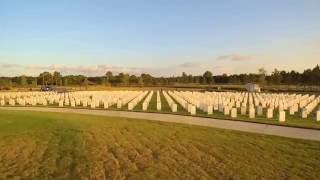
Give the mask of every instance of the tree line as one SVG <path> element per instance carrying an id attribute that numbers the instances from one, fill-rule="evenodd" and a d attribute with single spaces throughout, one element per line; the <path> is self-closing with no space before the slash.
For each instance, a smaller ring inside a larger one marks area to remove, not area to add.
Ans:
<path id="1" fill-rule="evenodd" d="M 320 69 L 318 64 L 313 68 L 305 70 L 301 73 L 293 70 L 289 71 L 275 69 L 269 75 L 264 68 L 260 68 L 257 73 L 226 75 L 228 74 L 216 75 L 214 77 L 211 71 L 207 71 L 202 75 L 193 76 L 184 72 L 179 76 L 165 77 L 154 77 L 149 74 L 144 73 L 139 76 L 125 73 L 113 74 L 110 70 L 103 76 L 89 77 L 82 75 L 67 75 L 63 76 L 60 72 L 42 72 L 38 77 L 26 76 L 25 75 L 14 77 L 0 77 L 0 89 L 9 89 L 13 87 L 37 87 L 38 85 L 45 86 L 51 85 L 58 86 L 83 86 L 94 85 L 117 86 L 167 86 L 181 84 L 201 84 L 205 85 L 216 84 L 238 84 L 255 83 L 271 85 L 320 85 Z"/>

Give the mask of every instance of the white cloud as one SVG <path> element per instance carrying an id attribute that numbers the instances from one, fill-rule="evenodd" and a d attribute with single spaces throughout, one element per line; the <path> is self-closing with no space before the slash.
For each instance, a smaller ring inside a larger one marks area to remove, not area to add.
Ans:
<path id="1" fill-rule="evenodd" d="M 106 65 L 102 64 L 98 65 L 76 65 L 72 66 L 68 65 L 34 65 L 36 64 L 28 65 L 21 65 L 5 63 L 1 63 L 3 64 L 0 64 L 0 76 L 13 76 L 22 75 L 22 74 L 35 76 L 40 74 L 42 72 L 47 71 L 51 72 L 56 71 L 60 72 L 65 75 L 76 74 L 81 74 L 91 76 L 99 76 L 104 75 L 107 71 L 111 71 L 116 74 L 116 73 L 123 72 L 133 74 L 141 74 L 141 73 L 146 71 L 146 69 L 145 68 L 133 67 L 125 67 Z"/>
<path id="2" fill-rule="evenodd" d="M 216 59 L 220 61 L 224 60 L 233 61 L 249 61 L 254 59 L 254 57 L 249 55 L 245 55 L 239 54 L 235 53 L 237 54 L 230 54 L 226 55 L 218 56 Z"/>
<path id="3" fill-rule="evenodd" d="M 0 63 L 0 76 L 13 76 L 26 75 L 37 76 L 41 73 L 45 71 L 51 72 L 56 71 L 60 72 L 64 75 L 76 75 L 80 74 L 88 76 L 100 76 L 104 75 L 107 71 L 111 71 L 115 74 L 122 72 L 136 75 L 140 75 L 142 73 L 146 73 L 150 74 L 154 76 L 174 76 L 181 75 L 183 71 L 188 74 L 197 75 L 201 75 L 207 70 L 211 71 L 215 75 L 226 73 L 229 74 L 238 73 L 242 73 L 255 72 L 257 68 L 254 67 L 263 67 L 259 61 L 250 61 L 256 58 L 249 55 L 236 54 L 229 54 L 211 58 L 208 57 L 204 58 L 199 57 L 200 61 L 196 60 L 187 61 L 183 63 L 169 64 L 160 66 L 138 67 L 117 66 L 108 64 L 84 65 L 73 65 L 55 64 L 51 65 L 35 64 L 30 64 L 24 65 L 5 63 Z M 249 63 L 243 63 L 241 62 L 248 62 Z"/>
<path id="4" fill-rule="evenodd" d="M 16 64 L 2 63 L 1 65 L 0 63 L 0 67 L 1 69 L 6 68 L 10 68 L 23 67 L 20 65 Z"/>
<path id="5" fill-rule="evenodd" d="M 192 68 L 201 67 L 202 63 L 198 62 L 184 62 L 186 63 L 179 64 L 178 67 L 185 68 Z"/>

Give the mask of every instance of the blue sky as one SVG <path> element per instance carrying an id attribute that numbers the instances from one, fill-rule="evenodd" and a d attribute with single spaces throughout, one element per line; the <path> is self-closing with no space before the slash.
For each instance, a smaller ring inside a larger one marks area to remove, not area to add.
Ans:
<path id="1" fill-rule="evenodd" d="M 0 75 L 13 75 L 28 74 L 33 75 L 45 70 L 51 71 L 58 70 L 65 74 L 82 73 L 90 75 L 100 75 L 109 70 L 136 73 L 146 72 L 156 75 L 171 75 L 180 74 L 184 71 L 199 75 L 206 69 L 211 70 L 214 74 L 229 73 L 256 72 L 259 67 L 264 67 L 270 72 L 275 68 L 301 70 L 315 65 L 320 62 L 320 0 L 302 0 L 260 1 L 244 0 L 230 1 L 154 0 L 117 1 L 87 0 L 63 0 L 47 1 L 1 0 L 0 5 Z"/>

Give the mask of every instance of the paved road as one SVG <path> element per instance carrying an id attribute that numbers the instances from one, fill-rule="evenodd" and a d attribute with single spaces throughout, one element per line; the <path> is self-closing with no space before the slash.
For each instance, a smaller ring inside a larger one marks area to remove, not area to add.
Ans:
<path id="1" fill-rule="evenodd" d="M 320 130 L 298 128 L 272 125 L 254 123 L 237 121 L 216 119 L 199 117 L 185 116 L 169 114 L 146 113 L 140 112 L 115 111 L 105 110 L 80 109 L 64 108 L 33 107 L 32 107 L 0 107 L 0 110 L 13 110 L 30 111 L 53 112 L 74 113 L 81 114 L 85 114 L 105 116 L 121 117 L 143 119 L 157 121 L 171 122 L 212 127 L 242 131 L 256 133 L 271 135 L 281 136 L 286 137 L 303 139 L 320 141 Z"/>

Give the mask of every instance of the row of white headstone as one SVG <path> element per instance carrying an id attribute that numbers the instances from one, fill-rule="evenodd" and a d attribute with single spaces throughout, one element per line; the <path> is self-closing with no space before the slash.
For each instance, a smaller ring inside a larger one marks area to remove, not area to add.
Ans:
<path id="1" fill-rule="evenodd" d="M 181 96 L 180 95 L 178 91 L 170 91 L 168 92 L 182 107 L 183 108 L 187 111 L 192 115 L 195 115 L 196 113 L 196 106 L 194 104 L 190 103 Z"/>
<path id="2" fill-rule="evenodd" d="M 286 117 L 286 110 L 289 110 L 290 115 L 294 115 L 300 109 L 302 118 L 306 118 L 308 114 L 314 111 L 320 102 L 320 95 L 318 98 L 314 95 L 308 96 L 310 95 L 285 94 L 249 93 L 242 93 L 224 92 L 220 93 L 216 92 L 207 92 L 203 93 L 199 92 L 179 91 L 168 92 L 181 106 L 187 110 L 192 114 L 196 113 L 192 109 L 193 105 L 194 106 L 209 114 L 213 114 L 213 111 L 218 111 L 222 112 L 226 115 L 230 115 L 232 118 L 236 118 L 239 109 L 242 115 L 247 115 L 251 118 L 255 118 L 256 115 L 263 116 L 264 110 L 266 118 L 273 118 L 274 110 L 278 110 L 279 114 L 278 118 L 281 122 L 285 121 Z M 320 122 L 320 108 L 316 113 L 316 120 Z"/>
<path id="3" fill-rule="evenodd" d="M 45 92 L 31 93 L 27 92 L 25 93 L 21 93 L 13 94 L 15 93 L 5 94 L 0 94 L 0 105 L 3 106 L 7 104 L 12 106 L 17 105 L 26 106 L 24 105 L 29 105 L 33 106 L 38 105 L 54 105 L 56 104 L 61 107 L 68 106 L 74 107 L 77 106 L 90 107 L 94 108 L 103 106 L 104 108 L 108 108 L 108 107 L 116 104 L 117 108 L 122 108 L 122 106 L 135 99 L 138 99 L 138 102 L 144 97 L 142 96 L 147 94 L 147 91 L 87 91 L 83 91 L 79 92 L 74 92 L 58 94 L 59 93 L 49 93 Z"/>
<path id="4" fill-rule="evenodd" d="M 157 105 L 156 103 L 157 108 L 156 106 L 157 110 L 157 111 L 161 111 L 162 110 L 161 99 L 160 93 L 161 92 L 157 91 L 157 96 L 156 101 Z"/>
<path id="5" fill-rule="evenodd" d="M 177 110 L 178 107 L 174 100 L 170 97 L 166 91 L 163 91 L 164 98 L 165 98 L 168 104 L 171 109 L 172 112 L 177 112 L 178 108 Z"/>
<path id="6" fill-rule="evenodd" d="M 139 103 L 145 98 L 144 102 L 142 104 L 142 110 L 144 111 L 148 110 L 149 105 L 152 97 L 153 97 L 154 91 L 95 91 L 81 91 L 77 92 L 73 92 L 65 93 L 60 94 L 52 92 L 32 92 L 4 93 L 0 93 L 0 106 L 8 105 L 13 106 L 17 105 L 22 106 L 30 105 L 32 106 L 41 105 L 45 106 L 50 105 L 57 105 L 60 107 L 75 107 L 80 106 L 93 108 L 91 109 L 102 107 L 106 109 L 114 105 L 118 108 L 122 108 L 124 105 L 128 104 L 128 110 L 133 110 L 136 106 Z M 162 106 L 161 105 L 160 91 L 157 91 L 157 110 L 160 111 Z M 172 111 L 176 112 L 177 107 L 172 103 Z"/>
<path id="7" fill-rule="evenodd" d="M 257 93 L 235 92 L 204 92 L 178 91 L 162 91 L 165 98 L 172 112 L 177 112 L 178 108 L 177 103 L 184 109 L 193 115 L 197 113 L 197 108 L 212 115 L 214 111 L 219 111 L 233 118 L 237 117 L 238 111 L 243 115 L 248 115 L 249 118 L 255 118 L 256 116 L 264 116 L 267 118 L 273 118 L 274 111 L 279 112 L 279 121 L 285 121 L 286 112 L 294 116 L 297 112 L 301 112 L 301 118 L 307 118 L 310 113 L 314 112 L 319 105 L 320 101 L 320 96 L 310 95 L 279 93 L 281 94 L 269 93 Z M 18 92 L 0 93 L 0 105 L 3 106 L 7 104 L 13 106 L 17 105 L 24 106 L 29 105 L 33 106 L 37 105 L 41 105 L 45 106 L 58 104 L 59 107 L 69 106 L 72 107 L 80 106 L 93 108 L 102 107 L 106 109 L 114 105 L 118 108 L 121 108 L 128 103 L 128 110 L 133 110 L 138 103 L 144 99 L 142 103 L 142 110 L 147 111 L 154 92 L 142 91 L 79 91 L 77 92 L 72 92 L 59 94 L 54 92 Z M 157 105 L 157 110 L 161 111 L 161 92 L 157 91 L 156 95 Z M 320 110 L 316 110 L 316 119 L 320 122 Z"/>
<path id="8" fill-rule="evenodd" d="M 133 110 L 136 105 L 145 97 L 148 92 L 146 91 L 140 94 L 128 103 L 128 110 Z M 120 106 L 118 107 L 117 105 L 117 108 L 121 108 Z"/>
<path id="9" fill-rule="evenodd" d="M 152 97 L 154 92 L 152 90 L 145 99 L 143 103 L 142 104 L 142 110 L 145 111 L 147 110 Z"/>

